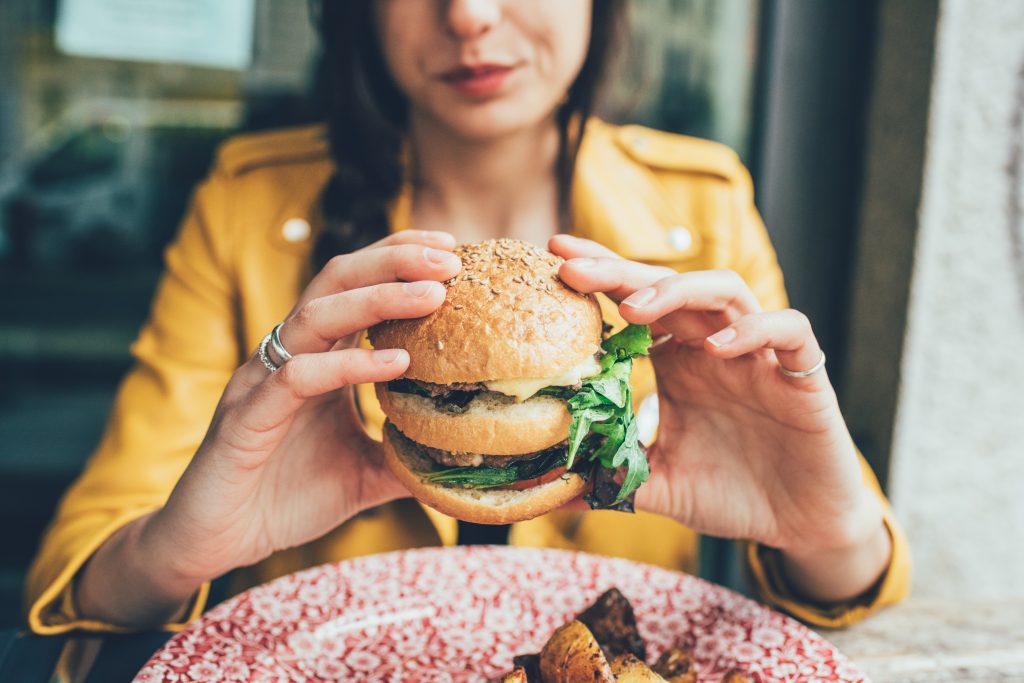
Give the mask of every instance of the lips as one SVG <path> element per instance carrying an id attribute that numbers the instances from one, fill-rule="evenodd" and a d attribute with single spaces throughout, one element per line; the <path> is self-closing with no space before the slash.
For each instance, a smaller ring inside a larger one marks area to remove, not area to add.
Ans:
<path id="1" fill-rule="evenodd" d="M 510 76 L 518 67 L 514 65 L 496 64 L 477 64 L 473 65 L 461 65 L 440 75 L 441 80 L 463 95 L 476 98 L 492 96 L 500 92 Z"/>

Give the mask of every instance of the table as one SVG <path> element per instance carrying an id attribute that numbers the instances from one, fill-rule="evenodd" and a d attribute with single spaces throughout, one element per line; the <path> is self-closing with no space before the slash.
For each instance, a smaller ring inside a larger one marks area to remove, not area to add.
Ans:
<path id="1" fill-rule="evenodd" d="M 914 599 L 875 615 L 862 623 L 842 631 L 819 630 L 820 635 L 833 643 L 856 664 L 875 683 L 939 683 L 954 681 L 967 683 L 1024 682 L 1024 596 L 1013 599 L 992 602 L 920 600 Z"/>
<path id="2" fill-rule="evenodd" d="M 913 600 L 881 612 L 863 623 L 842 631 L 819 630 L 822 636 L 836 645 L 876 683 L 943 683 L 949 681 L 971 683 L 1024 682 L 1024 597 L 996 602 Z M 0 681 L 24 683 L 128 683 L 132 675 L 170 635 L 162 633 L 146 633 L 127 636 L 83 637 L 71 639 L 61 637 L 45 638 L 7 631 L 0 634 Z M 62 651 L 76 671 L 70 679 L 50 679 Z"/>

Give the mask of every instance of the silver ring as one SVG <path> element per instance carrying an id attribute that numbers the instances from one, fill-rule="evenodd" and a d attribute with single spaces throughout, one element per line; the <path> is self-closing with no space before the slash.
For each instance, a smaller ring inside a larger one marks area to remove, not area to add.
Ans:
<path id="1" fill-rule="evenodd" d="M 279 370 L 280 366 L 274 363 L 267 353 L 267 348 L 271 341 L 272 337 L 272 333 L 268 333 L 261 342 L 258 348 L 258 356 L 260 360 L 269 372 L 272 374 Z"/>
<path id="2" fill-rule="evenodd" d="M 279 360 L 279 365 L 282 365 L 292 359 L 292 354 L 287 351 L 283 345 L 279 336 L 279 332 L 284 323 L 282 322 L 272 329 L 270 343 L 273 350 Z"/>
<path id="3" fill-rule="evenodd" d="M 800 371 L 789 370 L 780 364 L 779 369 L 785 376 L 793 378 L 806 378 L 820 371 L 825 367 L 826 358 L 823 350 L 821 356 L 817 363 L 808 369 Z"/>

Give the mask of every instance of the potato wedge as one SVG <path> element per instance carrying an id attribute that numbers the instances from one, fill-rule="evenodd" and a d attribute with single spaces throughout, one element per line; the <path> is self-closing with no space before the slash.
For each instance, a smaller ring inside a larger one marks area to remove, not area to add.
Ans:
<path id="1" fill-rule="evenodd" d="M 525 669 L 521 667 L 516 667 L 501 679 L 501 683 L 529 683 Z"/>
<path id="2" fill-rule="evenodd" d="M 642 661 L 632 654 L 627 653 L 617 656 L 611 663 L 611 669 L 617 682 L 622 683 L 666 683 L 665 679 L 653 671 Z"/>
<path id="3" fill-rule="evenodd" d="M 594 603 L 578 615 L 577 619 L 589 629 L 600 644 L 607 657 L 611 659 L 625 653 L 631 653 L 641 661 L 646 661 L 646 646 L 638 630 L 636 620 L 632 606 L 623 594 L 616 588 L 611 588 L 596 599 Z"/>
<path id="4" fill-rule="evenodd" d="M 610 666 L 593 634 L 580 621 L 574 620 L 556 630 L 544 647 L 540 654 L 539 669 L 544 683 L 576 683 L 580 681 L 599 683 L 614 683 L 614 678 Z"/>
<path id="5" fill-rule="evenodd" d="M 726 673 L 722 680 L 725 683 L 752 683 L 752 678 L 737 669 L 732 669 Z"/>
<path id="6" fill-rule="evenodd" d="M 696 673 L 691 670 L 692 660 L 690 652 L 681 648 L 671 648 L 663 653 L 652 668 L 656 672 L 663 677 L 670 683 L 697 683 Z"/>

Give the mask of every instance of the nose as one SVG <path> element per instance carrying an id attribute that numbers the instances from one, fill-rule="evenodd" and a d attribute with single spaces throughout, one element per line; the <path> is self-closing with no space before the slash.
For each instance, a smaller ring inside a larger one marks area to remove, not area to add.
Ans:
<path id="1" fill-rule="evenodd" d="M 446 15 L 445 19 L 448 31 L 456 38 L 464 40 L 474 39 L 485 34 L 495 26 L 501 17 L 501 2 L 497 0 L 450 0 L 447 4 Z"/>

